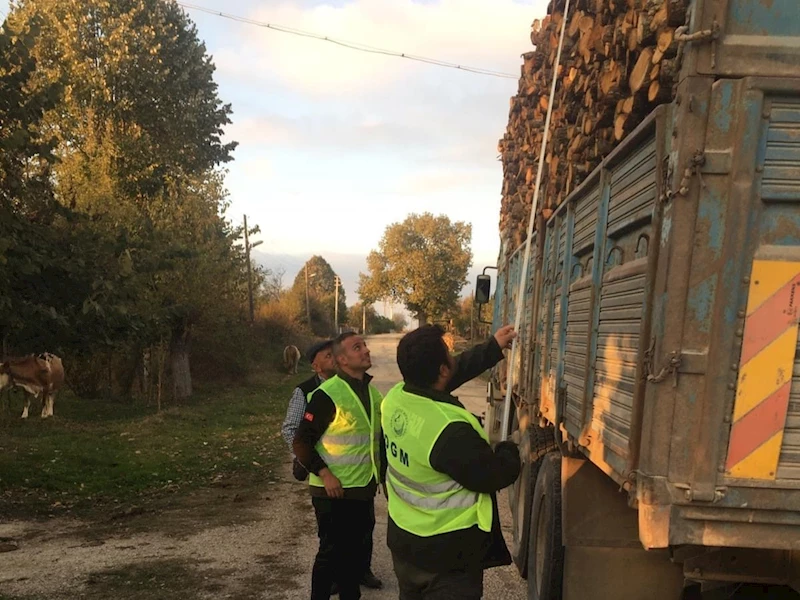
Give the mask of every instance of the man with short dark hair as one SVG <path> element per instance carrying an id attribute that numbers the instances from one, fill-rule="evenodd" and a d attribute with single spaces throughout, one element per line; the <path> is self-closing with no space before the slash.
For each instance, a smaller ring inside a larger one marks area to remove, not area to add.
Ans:
<path id="1" fill-rule="evenodd" d="M 444 333 L 440 326 L 424 326 L 404 336 L 397 348 L 397 362 L 404 379 L 387 394 L 382 407 L 382 423 L 386 447 L 389 517 L 387 538 L 400 588 L 400 600 L 479 600 L 483 595 L 483 569 L 512 563 L 500 528 L 496 492 L 512 484 L 519 475 L 521 465 L 517 447 L 513 442 L 502 442 L 493 450 L 480 423 L 450 392 L 500 361 L 516 334 L 511 326 L 500 328 L 489 341 L 453 358 L 442 338 Z"/>
<path id="2" fill-rule="evenodd" d="M 333 350 L 339 374 L 324 382 L 312 395 L 302 422 L 297 431 L 293 445 L 295 454 L 310 473 L 310 490 L 317 520 L 320 544 L 312 572 L 312 600 L 329 599 L 332 583 L 337 583 L 341 600 L 357 600 L 361 597 L 359 582 L 376 588 L 382 585 L 369 570 L 374 522 L 374 498 L 381 475 L 380 453 L 382 436 L 380 428 L 382 395 L 370 382 L 372 377 L 366 371 L 372 366 L 369 349 L 362 337 L 349 331 L 334 339 Z"/>
<path id="3" fill-rule="evenodd" d="M 288 404 L 286 416 L 281 429 L 282 435 L 292 451 L 294 437 L 306 411 L 309 395 L 322 383 L 336 374 L 336 363 L 332 352 L 333 340 L 327 339 L 313 344 L 306 352 L 306 356 L 315 374 L 308 379 L 302 382 L 295 388 Z M 304 481 L 308 475 L 307 471 L 295 458 L 293 460 L 293 476 L 299 481 Z"/>

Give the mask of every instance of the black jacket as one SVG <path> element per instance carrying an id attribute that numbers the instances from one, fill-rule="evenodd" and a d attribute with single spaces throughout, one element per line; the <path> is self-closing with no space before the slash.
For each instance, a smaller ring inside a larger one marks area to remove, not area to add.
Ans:
<path id="1" fill-rule="evenodd" d="M 310 393 L 320 386 L 323 382 L 318 374 L 316 374 L 308 379 L 302 382 L 297 386 L 302 392 L 305 397 Z"/>
<path id="2" fill-rule="evenodd" d="M 476 526 L 469 529 L 428 537 L 417 536 L 400 528 L 389 518 L 387 540 L 389 548 L 396 557 L 426 571 L 443 572 L 477 568 L 486 568 L 510 564 L 511 558 L 502 535 L 497 504 L 496 492 L 512 484 L 519 475 L 521 465 L 517 446 L 512 442 L 500 443 L 494 451 L 468 423 L 458 422 L 446 426 L 432 450 L 429 461 L 433 468 L 448 475 L 469 490 L 491 494 L 493 509 L 492 531 L 486 534 Z M 463 408 L 462 404 L 449 392 L 493 366 L 503 358 L 502 351 L 496 341 L 492 339 L 456 357 L 456 374 L 445 392 L 405 385 L 408 392 L 428 398 L 432 401 L 452 404 Z"/>
<path id="3" fill-rule="evenodd" d="M 321 384 L 323 380 L 316 374 L 302 382 L 297 386 L 305 398 Z M 298 481 L 305 481 L 308 477 L 308 471 L 299 461 L 296 457 L 293 457 L 292 466 L 292 473 L 294 478 Z"/>

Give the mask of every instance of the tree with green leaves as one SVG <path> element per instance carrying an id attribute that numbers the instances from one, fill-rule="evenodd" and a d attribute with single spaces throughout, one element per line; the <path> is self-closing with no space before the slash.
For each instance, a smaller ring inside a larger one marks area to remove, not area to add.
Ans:
<path id="1" fill-rule="evenodd" d="M 357 303 L 348 308 L 348 319 L 346 323 L 349 327 L 364 334 L 383 334 L 395 331 L 401 331 L 402 327 L 399 328 L 395 321 L 377 313 L 375 309 L 371 304 L 366 306 L 366 312 L 363 303 Z M 362 331 L 363 321 L 366 320 L 366 332 Z"/>
<path id="2" fill-rule="evenodd" d="M 11 306 L 40 298 L 15 334 L 18 348 L 38 330 L 49 336 L 40 347 L 54 349 L 61 342 L 76 355 L 86 354 L 86 365 L 96 364 L 98 355 L 129 356 L 132 364 L 140 359 L 142 348 L 158 343 L 168 344 L 175 398 L 191 394 L 189 351 L 193 328 L 225 332 L 243 319 L 246 302 L 246 259 L 238 240 L 242 233 L 223 217 L 228 203 L 219 166 L 229 160 L 236 143 L 222 143 L 223 127 L 229 123 L 230 107 L 220 102 L 213 76 L 214 67 L 190 20 L 176 2 L 153 0 L 17 0 L 7 18 L 0 41 L 0 86 L 6 78 L 17 94 L 0 94 L 17 116 L 0 122 L 0 140 L 21 151 L 1 157 L 2 177 L 20 180 L 12 168 L 22 163 L 27 179 L 10 191 L 3 204 L 17 221 L 19 241 L 9 252 L 7 274 L 0 273 L 0 283 L 10 281 Z M 35 253 L 24 245 L 36 238 Z"/>
<path id="3" fill-rule="evenodd" d="M 322 256 L 313 255 L 298 272 L 293 282 L 292 291 L 294 295 L 301 304 L 302 314 L 306 312 L 306 280 L 307 284 L 309 311 L 311 315 L 311 321 L 310 325 L 312 332 L 318 335 L 335 335 L 335 320 L 336 288 L 335 279 L 337 275 L 331 266 Z M 343 287 L 339 284 L 338 293 L 338 310 L 339 324 L 347 323 L 347 314 L 346 295 Z"/>
<path id="4" fill-rule="evenodd" d="M 407 309 L 418 318 L 421 324 L 426 323 L 431 319 L 440 319 L 456 309 L 460 291 L 467 283 L 466 277 L 472 260 L 471 243 L 471 225 L 461 222 L 451 222 L 447 215 L 410 214 L 405 221 L 388 226 L 379 244 L 379 248 L 368 256 L 368 274 L 360 274 L 359 296 L 367 301 L 389 298 L 404 303 Z"/>

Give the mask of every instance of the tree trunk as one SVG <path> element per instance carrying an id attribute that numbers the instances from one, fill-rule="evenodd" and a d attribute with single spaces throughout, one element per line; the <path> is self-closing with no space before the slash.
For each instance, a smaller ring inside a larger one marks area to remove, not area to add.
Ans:
<path id="1" fill-rule="evenodd" d="M 173 395 L 176 400 L 186 399 L 192 395 L 192 382 L 191 378 L 189 354 L 190 338 L 189 327 L 173 330 L 172 337 L 170 344 L 170 362 L 172 374 L 173 388 Z"/>
<path id="2" fill-rule="evenodd" d="M 424 326 L 424 325 L 428 324 L 428 315 L 421 311 L 417 313 L 418 325 L 420 327 Z"/>

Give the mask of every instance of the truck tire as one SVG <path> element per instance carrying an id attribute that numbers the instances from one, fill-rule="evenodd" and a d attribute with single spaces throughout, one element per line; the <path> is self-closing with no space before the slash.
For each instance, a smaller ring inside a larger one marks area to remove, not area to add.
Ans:
<path id="1" fill-rule="evenodd" d="M 561 456 L 559 452 L 551 452 L 542 458 L 534 490 L 531 514 L 528 559 L 528 600 L 561 600 L 563 583 L 564 549 L 562 545 L 561 510 Z"/>
<path id="2" fill-rule="evenodd" d="M 520 454 L 522 461 L 522 467 L 520 475 L 516 481 L 507 491 L 512 522 L 511 556 L 522 578 L 528 578 L 528 559 L 529 537 L 533 494 L 543 457 L 557 449 L 553 427 L 542 428 L 535 425 L 520 434 Z"/>

